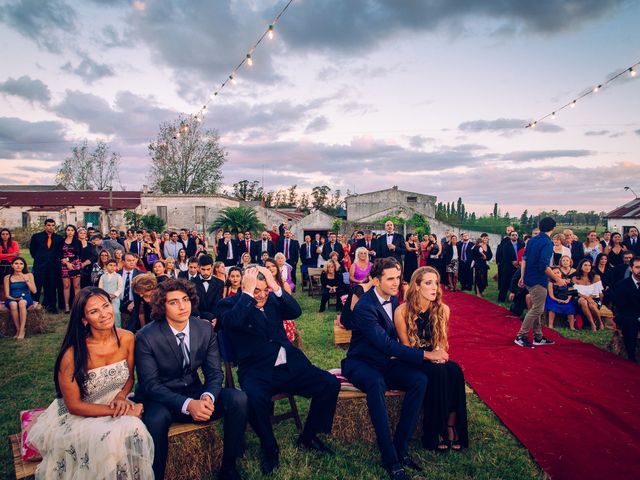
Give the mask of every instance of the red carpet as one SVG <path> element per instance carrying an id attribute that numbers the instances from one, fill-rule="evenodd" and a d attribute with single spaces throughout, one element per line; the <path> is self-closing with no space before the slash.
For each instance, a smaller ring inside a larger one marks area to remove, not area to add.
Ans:
<path id="1" fill-rule="evenodd" d="M 640 366 L 588 344 L 563 338 L 551 330 L 545 329 L 545 336 L 556 341 L 556 345 L 536 347 L 532 350 L 518 347 L 513 342 L 521 322 L 507 310 L 483 299 L 463 293 L 447 293 L 445 300 L 451 308 L 451 320 L 449 329 L 451 358 L 461 364 L 467 381 L 481 398 L 524 445 L 540 466 L 553 480 L 568 479 L 640 479 Z"/>

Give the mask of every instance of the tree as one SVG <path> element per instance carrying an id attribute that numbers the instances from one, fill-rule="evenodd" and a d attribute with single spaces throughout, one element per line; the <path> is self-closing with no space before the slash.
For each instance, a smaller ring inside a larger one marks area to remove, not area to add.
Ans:
<path id="1" fill-rule="evenodd" d="M 150 144 L 148 148 L 152 161 L 152 167 L 150 176 L 153 188 L 163 193 L 206 194 L 217 193 L 222 183 L 221 167 L 226 159 L 226 153 L 219 143 L 219 136 L 215 130 L 203 130 L 199 121 L 193 116 L 182 116 L 176 120 L 160 124 L 160 128 L 156 142 Z"/>
<path id="2" fill-rule="evenodd" d="M 290 187 L 289 187 L 288 191 L 287 202 L 289 207 L 295 207 L 297 203 L 297 201 L 298 195 L 296 191 L 297 187 L 297 184 L 295 184 Z"/>
<path id="3" fill-rule="evenodd" d="M 302 211 L 308 211 L 310 202 L 309 196 L 306 192 L 301 195 L 299 203 L 299 206 Z"/>
<path id="4" fill-rule="evenodd" d="M 494 203 L 493 211 L 492 216 L 495 220 L 496 219 L 499 217 L 498 203 Z"/>
<path id="5" fill-rule="evenodd" d="M 156 232 L 162 232 L 166 226 L 166 222 L 160 217 L 154 214 L 147 214 L 143 215 L 131 210 L 124 211 L 124 217 L 127 227 L 136 230 L 144 229 Z"/>
<path id="6" fill-rule="evenodd" d="M 324 185 L 322 186 L 316 186 L 312 188 L 311 197 L 313 198 L 312 203 L 313 208 L 318 209 L 322 208 L 326 204 L 328 195 L 331 189 L 328 186 Z"/>
<path id="7" fill-rule="evenodd" d="M 258 218 L 256 212 L 252 207 L 227 207 L 221 210 L 218 215 L 209 228 L 209 232 L 212 233 L 221 228 L 235 234 L 242 232 L 249 231 L 256 233 L 266 230 L 265 226 Z"/>
<path id="8" fill-rule="evenodd" d="M 111 152 L 108 144 L 99 140 L 94 151 L 90 152 L 86 138 L 82 143 L 73 147 L 71 156 L 64 160 L 56 176 L 56 182 L 63 185 L 69 190 L 98 190 L 102 191 L 111 189 L 115 180 L 119 183 L 119 171 L 120 155 L 115 152 Z"/>
<path id="9" fill-rule="evenodd" d="M 240 181 L 232 185 L 233 191 L 232 195 L 237 198 L 244 201 L 258 201 L 262 200 L 263 194 L 263 188 L 260 186 L 260 182 L 256 180 L 252 181 L 244 180 Z"/>

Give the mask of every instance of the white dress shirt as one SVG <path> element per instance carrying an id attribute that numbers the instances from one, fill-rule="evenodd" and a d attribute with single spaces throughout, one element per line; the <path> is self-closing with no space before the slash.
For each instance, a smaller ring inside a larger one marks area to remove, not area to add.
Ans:
<path id="1" fill-rule="evenodd" d="M 387 314 L 390 320 L 393 321 L 393 312 L 392 305 L 390 302 L 383 305 L 383 303 L 388 300 L 386 300 L 378 294 L 377 290 L 374 287 L 374 292 L 380 303 Z M 391 301 L 391 298 L 387 299 Z"/>

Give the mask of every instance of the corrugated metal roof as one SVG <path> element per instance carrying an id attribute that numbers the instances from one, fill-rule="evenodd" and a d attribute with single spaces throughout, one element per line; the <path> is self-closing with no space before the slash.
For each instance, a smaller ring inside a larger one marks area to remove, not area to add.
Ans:
<path id="1" fill-rule="evenodd" d="M 31 207 L 43 209 L 49 208 L 53 210 L 71 206 L 93 206 L 105 209 L 134 209 L 140 205 L 140 191 L 67 191 L 61 190 L 39 191 L 0 191 L 0 207 Z"/>
<path id="2" fill-rule="evenodd" d="M 613 210 L 607 214 L 607 218 L 640 218 L 640 198 L 637 198 L 624 205 Z"/>

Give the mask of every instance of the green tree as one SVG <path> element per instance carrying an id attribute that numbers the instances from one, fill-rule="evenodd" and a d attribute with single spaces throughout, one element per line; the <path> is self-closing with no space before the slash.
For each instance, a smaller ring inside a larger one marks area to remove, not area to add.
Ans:
<path id="1" fill-rule="evenodd" d="M 312 204 L 313 208 L 318 209 L 322 208 L 326 204 L 329 192 L 331 191 L 330 187 L 324 185 L 322 186 L 317 186 L 313 187 L 311 194 L 312 199 Z"/>
<path id="2" fill-rule="evenodd" d="M 249 231 L 256 233 L 266 230 L 265 226 L 258 218 L 256 212 L 253 208 L 240 206 L 241 207 L 227 207 L 221 210 L 218 215 L 209 228 L 209 232 L 212 233 L 221 228 L 235 234 L 242 232 Z"/>
<path id="3" fill-rule="evenodd" d="M 263 194 L 263 189 L 260 185 L 260 182 L 256 180 L 251 181 L 247 180 L 242 180 L 232 185 L 233 191 L 231 195 L 241 200 L 246 201 L 258 201 L 262 200 Z"/>
<path id="4" fill-rule="evenodd" d="M 500 216 L 499 215 L 498 203 L 494 203 L 493 211 L 492 216 L 492 217 L 496 219 Z"/>
<path id="5" fill-rule="evenodd" d="M 204 194 L 217 193 L 222 183 L 222 177 L 221 168 L 226 159 L 226 153 L 219 142 L 219 136 L 215 130 L 203 130 L 199 121 L 193 116 L 182 116 L 175 121 L 161 123 L 156 141 L 150 144 L 148 148 L 152 161 L 151 177 L 153 188 L 163 193 Z"/>
<path id="6" fill-rule="evenodd" d="M 73 147 L 71 156 L 66 157 L 56 175 L 56 182 L 63 185 L 69 190 L 97 190 L 104 191 L 113 188 L 114 181 L 120 184 L 119 175 L 120 154 L 110 151 L 108 144 L 103 141 L 98 141 L 95 150 L 90 151 L 86 138 L 82 143 Z"/>
<path id="7" fill-rule="evenodd" d="M 124 220 L 128 228 L 136 230 L 145 229 L 157 232 L 162 232 L 166 226 L 166 222 L 160 217 L 154 214 L 147 214 L 143 215 L 131 210 L 124 211 Z"/>

